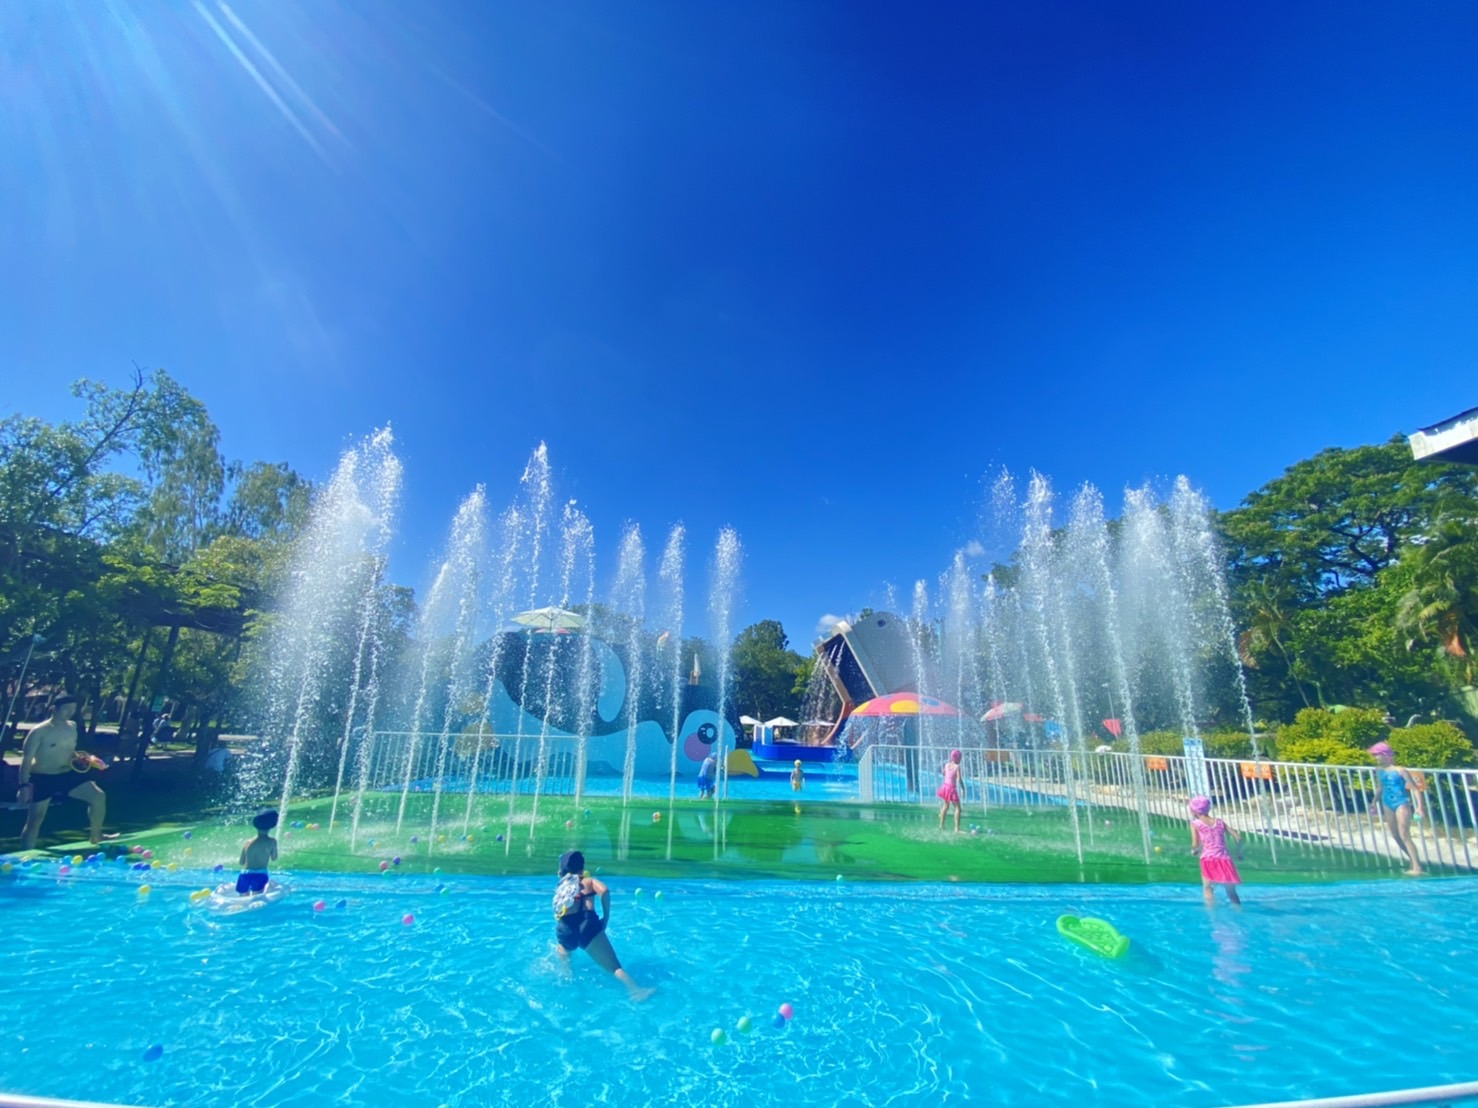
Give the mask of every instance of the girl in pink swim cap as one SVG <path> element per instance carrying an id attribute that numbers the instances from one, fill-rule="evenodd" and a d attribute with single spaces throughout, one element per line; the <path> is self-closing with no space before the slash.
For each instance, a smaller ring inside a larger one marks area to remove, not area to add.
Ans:
<path id="1" fill-rule="evenodd" d="M 961 797 L 963 782 L 961 762 L 963 753 L 958 749 L 951 751 L 949 760 L 943 767 L 943 783 L 935 794 L 942 800 L 939 816 L 939 828 L 943 830 L 946 815 L 950 807 L 954 806 L 954 831 L 959 834 L 962 809 L 962 801 Z"/>
<path id="2" fill-rule="evenodd" d="M 1215 904 L 1215 886 L 1224 886 L 1230 903 L 1240 906 L 1241 902 L 1236 888 L 1241 882 L 1240 875 L 1226 847 L 1226 837 L 1229 832 L 1239 844 L 1242 836 L 1220 819 L 1210 817 L 1211 800 L 1205 796 L 1195 796 L 1188 802 L 1191 815 L 1191 848 L 1193 854 L 1199 853 L 1204 895 L 1208 907 Z"/>

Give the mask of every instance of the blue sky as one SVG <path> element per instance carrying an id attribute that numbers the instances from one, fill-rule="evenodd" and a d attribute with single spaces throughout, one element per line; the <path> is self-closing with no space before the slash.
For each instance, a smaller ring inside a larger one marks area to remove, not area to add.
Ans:
<path id="1" fill-rule="evenodd" d="M 1268 4 L 456 3 L 62 0 L 0 7 L 0 412 L 67 416 L 66 383 L 84 374 L 122 383 L 131 361 L 166 368 L 208 404 L 232 458 L 283 460 L 320 479 L 345 445 L 389 420 L 408 472 L 397 575 L 418 585 L 459 499 L 481 481 L 496 505 L 510 499 L 530 450 L 547 439 L 562 493 L 592 516 L 607 572 L 623 520 L 641 522 L 651 550 L 678 518 L 700 546 L 732 523 L 746 542 L 743 621 L 778 616 L 801 645 L 821 613 L 851 610 L 937 571 L 979 532 L 985 487 L 998 468 L 1041 469 L 1063 490 L 1091 480 L 1115 509 L 1123 486 L 1187 474 L 1222 508 L 1321 447 L 1376 442 L 1473 406 L 1478 322 L 1478 5 Z"/>

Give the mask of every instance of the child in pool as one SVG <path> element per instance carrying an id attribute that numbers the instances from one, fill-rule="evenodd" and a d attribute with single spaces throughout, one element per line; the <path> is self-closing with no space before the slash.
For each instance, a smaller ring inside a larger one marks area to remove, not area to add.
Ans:
<path id="1" fill-rule="evenodd" d="M 1375 807 L 1383 816 L 1389 831 L 1408 861 L 1407 875 L 1417 876 L 1423 873 L 1410 827 L 1413 816 L 1424 818 L 1424 796 L 1418 783 L 1410 771 L 1394 764 L 1394 751 L 1387 742 L 1378 742 L 1367 749 L 1377 759 L 1378 769 L 1377 775 L 1380 788 Z"/>
<path id="2" fill-rule="evenodd" d="M 610 917 L 610 899 L 608 886 L 584 872 L 585 861 L 582 852 L 573 849 L 560 857 L 559 878 L 553 900 L 556 923 L 556 939 L 560 956 L 567 964 L 571 951 L 584 948 L 596 963 L 623 983 L 634 1000 L 644 1000 L 654 990 L 640 987 L 622 966 L 605 932 Z M 601 904 L 601 914 L 595 913 L 594 902 L 598 896 Z"/>
<path id="3" fill-rule="evenodd" d="M 936 794 L 942 800 L 939 816 L 939 828 L 943 829 L 947 812 L 952 804 L 954 808 L 954 831 L 959 834 L 962 809 L 962 799 L 961 794 L 963 783 L 961 762 L 963 753 L 959 749 L 951 750 L 950 759 L 942 768 L 943 782 Z"/>
<path id="4" fill-rule="evenodd" d="M 794 761 L 794 768 L 790 777 L 790 781 L 793 791 L 798 792 L 802 791 L 804 782 L 803 764 L 801 760 Z"/>
<path id="5" fill-rule="evenodd" d="M 236 891 L 243 895 L 259 894 L 266 890 L 269 880 L 269 865 L 278 859 L 277 842 L 267 833 L 278 824 L 278 814 L 274 809 L 260 812 L 252 821 L 258 832 L 257 836 L 244 844 L 240 856 L 241 871 L 236 884 Z"/>
<path id="6" fill-rule="evenodd" d="M 1224 885 L 1230 903 L 1240 906 L 1241 902 L 1236 886 L 1240 884 L 1240 875 L 1226 847 L 1226 837 L 1229 832 L 1237 842 L 1241 841 L 1241 835 L 1219 818 L 1209 816 L 1211 801 L 1207 796 L 1195 796 L 1190 801 L 1192 854 L 1199 853 L 1204 895 L 1208 906 L 1215 904 L 1215 885 Z"/>

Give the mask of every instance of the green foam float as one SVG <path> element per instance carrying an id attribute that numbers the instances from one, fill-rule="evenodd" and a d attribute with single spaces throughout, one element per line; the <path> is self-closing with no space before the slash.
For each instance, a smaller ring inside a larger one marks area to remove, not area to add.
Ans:
<path id="1" fill-rule="evenodd" d="M 1055 921 L 1059 934 L 1101 956 L 1112 959 L 1119 959 L 1129 950 L 1130 940 L 1108 922 L 1097 918 L 1062 915 Z"/>

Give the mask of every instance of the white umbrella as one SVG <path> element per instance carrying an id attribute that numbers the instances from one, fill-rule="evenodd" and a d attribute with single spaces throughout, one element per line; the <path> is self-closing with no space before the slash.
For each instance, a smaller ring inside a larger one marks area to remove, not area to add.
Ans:
<path id="1" fill-rule="evenodd" d="M 764 723 L 764 726 L 774 728 L 788 728 L 800 726 L 797 722 L 782 716 L 783 717 L 776 717 Z"/>
<path id="2" fill-rule="evenodd" d="M 748 715 L 741 715 L 739 722 L 744 726 L 763 726 L 762 722 L 755 718 Z"/>
<path id="3" fill-rule="evenodd" d="M 512 622 L 525 626 L 541 630 L 556 631 L 560 630 L 571 631 L 583 628 L 586 623 L 585 618 L 577 613 L 554 606 L 548 606 L 541 608 L 519 613 L 512 617 Z"/>

